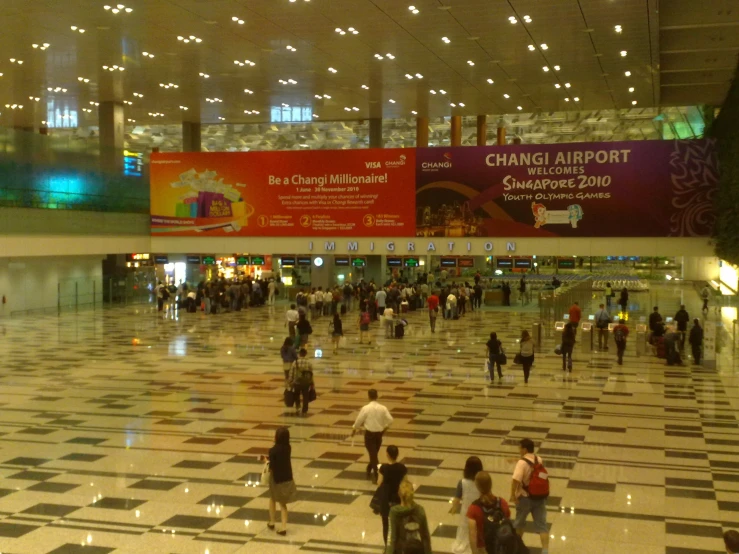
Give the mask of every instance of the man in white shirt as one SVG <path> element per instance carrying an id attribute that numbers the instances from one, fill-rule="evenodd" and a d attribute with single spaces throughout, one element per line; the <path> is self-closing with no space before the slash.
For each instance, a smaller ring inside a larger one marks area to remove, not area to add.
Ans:
<path id="1" fill-rule="evenodd" d="M 457 310 L 457 298 L 451 291 L 446 300 L 446 307 L 448 312 L 447 319 L 453 319 L 456 314 Z"/>
<path id="2" fill-rule="evenodd" d="M 520 444 L 520 459 L 517 460 L 512 479 L 510 503 L 515 504 L 516 510 L 516 516 L 513 525 L 519 536 L 523 535 L 526 519 L 530 512 L 533 518 L 535 530 L 539 533 L 542 545 L 541 554 L 548 554 L 549 538 L 547 523 L 547 498 L 530 498 L 527 490 L 533 470 L 532 464 L 538 459 L 539 463 L 543 463 L 540 457 L 535 456 L 534 451 L 535 447 L 533 441 L 529 439 L 521 439 Z"/>
<path id="3" fill-rule="evenodd" d="M 375 297 L 377 304 L 378 312 L 384 312 L 386 305 L 387 294 L 384 289 L 381 289 L 376 293 Z"/>
<path id="4" fill-rule="evenodd" d="M 286 313 L 286 321 L 288 328 L 290 337 L 293 338 L 295 337 L 295 328 L 297 323 L 299 319 L 299 313 L 296 308 L 296 304 L 291 304 L 290 309 Z"/>
<path id="5" fill-rule="evenodd" d="M 394 311 L 391 307 L 387 307 L 383 312 L 383 316 L 386 330 L 386 335 L 389 339 L 394 337 Z"/>
<path id="6" fill-rule="evenodd" d="M 330 315 L 331 308 L 333 301 L 333 294 L 328 287 L 324 293 L 324 315 Z"/>
<path id="7" fill-rule="evenodd" d="M 377 483 L 379 461 L 377 456 L 382 445 L 383 434 L 392 423 L 393 419 L 388 409 L 383 405 L 378 402 L 378 392 L 374 389 L 370 389 L 368 392 L 369 403 L 362 408 L 353 426 L 352 437 L 358 429 L 364 428 L 365 432 L 364 437 L 365 447 L 369 455 L 369 462 L 367 468 L 367 477 L 372 479 L 373 483 Z"/>
<path id="8" fill-rule="evenodd" d="M 311 316 L 311 320 L 316 317 L 316 306 L 317 300 L 316 296 L 317 296 L 315 287 L 313 288 L 308 296 L 308 305 Z"/>
<path id="9" fill-rule="evenodd" d="M 274 280 L 275 279 L 270 279 L 270 280 L 267 286 L 268 290 L 268 305 L 272 306 L 275 302 L 276 284 Z"/>
<path id="10" fill-rule="evenodd" d="M 440 273 L 440 279 L 442 283 L 445 283 L 447 279 L 448 275 L 448 271 L 446 269 L 442 269 Z"/>

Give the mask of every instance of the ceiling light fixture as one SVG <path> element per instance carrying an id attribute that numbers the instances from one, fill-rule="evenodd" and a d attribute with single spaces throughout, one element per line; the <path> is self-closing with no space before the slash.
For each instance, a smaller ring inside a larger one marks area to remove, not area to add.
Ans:
<path id="1" fill-rule="evenodd" d="M 363 84 L 362 86 L 361 84 L 361 88 L 367 90 L 369 90 L 369 87 L 368 86 Z"/>
<path id="2" fill-rule="evenodd" d="M 625 75 L 626 77 L 630 77 L 632 75 L 631 71 L 625 71 Z"/>
<path id="3" fill-rule="evenodd" d="M 450 103 L 450 107 L 455 108 L 457 107 L 455 103 Z"/>
<path id="4" fill-rule="evenodd" d="M 133 96 L 141 98 L 145 97 L 144 96 L 143 94 L 135 92 L 133 92 Z"/>
<path id="5" fill-rule="evenodd" d="M 568 98 L 567 96 L 564 100 L 566 101 L 564 102 L 569 102 L 570 100 L 569 96 Z"/>
<path id="6" fill-rule="evenodd" d="M 351 109 L 356 112 L 360 111 L 358 107 L 352 107 Z"/>
<path id="7" fill-rule="evenodd" d="M 29 96 L 29 100 L 37 102 L 41 99 L 38 97 Z"/>
<path id="8" fill-rule="evenodd" d="M 628 89 L 630 93 L 633 93 L 635 90 L 635 88 L 633 87 L 631 87 Z"/>
<path id="9" fill-rule="evenodd" d="M 209 77 L 209 75 L 205 73 L 201 72 L 200 71 L 199 76 L 200 76 L 205 79 L 208 79 Z"/>
<path id="10" fill-rule="evenodd" d="M 514 16 L 510 16 L 508 19 L 511 24 L 515 24 L 519 21 Z"/>
<path id="11" fill-rule="evenodd" d="M 503 96 L 505 99 L 509 99 L 510 98 L 510 94 L 509 96 L 506 92 L 506 94 L 503 94 Z"/>
<path id="12" fill-rule="evenodd" d="M 334 74 L 338 72 L 337 70 L 332 67 L 329 67 L 328 70 L 329 72 L 334 73 Z"/>
<path id="13" fill-rule="evenodd" d="M 346 31 L 340 28 L 336 28 L 335 31 L 341 35 L 346 35 Z"/>
<path id="14" fill-rule="evenodd" d="M 359 31 L 352 27 L 350 27 L 349 26 L 348 31 L 355 35 L 359 34 Z"/>
<path id="15" fill-rule="evenodd" d="M 133 102 L 131 101 L 125 101 L 124 99 L 123 103 L 129 105 L 133 105 Z"/>
<path id="16" fill-rule="evenodd" d="M 114 7 L 110 6 L 111 5 L 106 5 L 104 6 L 104 10 L 109 11 L 114 14 L 117 14 L 123 12 L 128 13 L 132 13 L 133 9 L 122 4 L 118 4 Z"/>
<path id="17" fill-rule="evenodd" d="M 252 90 L 248 89 L 244 89 L 244 92 L 250 95 L 254 94 L 254 92 Z"/>
<path id="18" fill-rule="evenodd" d="M 292 52 L 296 52 L 298 50 L 290 45 L 288 45 L 287 44 L 286 49 Z"/>
<path id="19" fill-rule="evenodd" d="M 548 45 L 544 43 L 545 44 L 541 44 L 540 47 L 543 50 L 548 50 Z"/>
<path id="20" fill-rule="evenodd" d="M 415 77 L 419 79 L 423 79 L 423 75 L 419 73 L 417 73 L 416 72 Z"/>
<path id="21" fill-rule="evenodd" d="M 142 55 L 145 57 L 152 58 L 156 57 L 154 55 L 148 52 L 142 52 Z"/>
<path id="22" fill-rule="evenodd" d="M 351 108 L 347 107 L 344 107 L 344 111 L 351 111 Z"/>
<path id="23" fill-rule="evenodd" d="M 23 60 L 21 60 L 14 58 L 10 58 L 9 61 L 16 64 L 21 65 L 24 63 Z"/>
<path id="24" fill-rule="evenodd" d="M 67 91 L 67 89 L 66 88 L 58 87 L 53 88 L 48 86 L 47 91 L 52 92 L 62 92 L 66 93 Z"/>
<path id="25" fill-rule="evenodd" d="M 99 102 L 91 101 L 90 100 L 89 105 L 97 106 L 95 107 L 99 106 Z"/>
<path id="26" fill-rule="evenodd" d="M 580 100 L 580 98 L 578 97 L 574 97 L 574 99 L 572 99 L 576 102 L 579 102 Z"/>
<path id="27" fill-rule="evenodd" d="M 23 109 L 23 105 L 13 104 L 6 104 L 5 107 L 11 109 L 15 110 L 18 109 Z"/>
<path id="28" fill-rule="evenodd" d="M 414 79 L 413 78 L 413 75 L 409 74 L 405 74 L 405 77 L 410 80 Z"/>
<path id="29" fill-rule="evenodd" d="M 90 80 L 88 78 L 78 77 L 78 81 L 86 83 L 89 83 Z"/>
<path id="30" fill-rule="evenodd" d="M 621 57 L 626 57 L 628 54 L 629 53 L 625 50 L 622 50 L 620 53 Z"/>
<path id="31" fill-rule="evenodd" d="M 565 83 L 565 87 L 567 88 L 571 88 L 571 84 L 568 82 L 569 83 Z"/>
<path id="32" fill-rule="evenodd" d="M 76 26 L 70 26 L 71 30 L 83 34 L 85 33 L 85 29 L 80 28 Z"/>
<path id="33" fill-rule="evenodd" d="M 521 106 L 517 106 L 517 110 L 522 111 L 523 109 L 523 107 Z"/>
<path id="34" fill-rule="evenodd" d="M 179 89 L 178 85 L 171 83 L 163 84 L 165 83 L 160 83 L 159 86 L 166 89 L 173 88 L 177 89 L 178 87 Z"/>
<path id="35" fill-rule="evenodd" d="M 465 107 L 465 104 L 460 102 L 458 105 L 461 107 Z"/>
<path id="36" fill-rule="evenodd" d="M 188 109 L 188 107 L 182 106 L 181 105 L 179 106 L 180 110 L 187 111 Z"/>
<path id="37" fill-rule="evenodd" d="M 389 99 L 389 102 L 393 104 L 394 104 L 397 102 L 393 99 Z"/>
<path id="38" fill-rule="evenodd" d="M 447 37 L 442 37 L 442 39 L 441 39 L 444 43 L 448 44 L 452 41 Z"/>
<path id="39" fill-rule="evenodd" d="M 632 105 L 637 105 L 638 102 L 635 100 L 633 100 L 632 103 Z"/>
<path id="40" fill-rule="evenodd" d="M 544 72 L 549 72 L 550 70 L 548 66 L 543 66 L 543 68 L 542 68 Z"/>
<path id="41" fill-rule="evenodd" d="M 414 115 L 417 115 L 417 112 L 416 111 L 412 111 L 410 112 Z"/>
<path id="42" fill-rule="evenodd" d="M 242 25 L 244 24 L 244 20 L 243 20 L 236 16 L 233 16 L 231 19 L 232 21 Z"/>
<path id="43" fill-rule="evenodd" d="M 473 61 L 469 60 L 467 62 L 468 65 L 473 66 L 476 64 Z"/>
<path id="44" fill-rule="evenodd" d="M 395 59 L 395 56 L 389 53 L 387 53 L 386 56 L 387 58 L 392 60 Z"/>
<path id="45" fill-rule="evenodd" d="M 490 84 L 494 84 L 494 80 L 492 78 L 488 78 L 487 81 Z"/>
<path id="46" fill-rule="evenodd" d="M 109 66 L 105 65 L 104 64 L 103 69 L 108 71 L 113 72 L 117 70 L 119 71 L 123 71 L 126 69 L 122 67 L 117 65 Z"/>
<path id="47" fill-rule="evenodd" d="M 556 89 L 560 89 L 561 87 L 561 85 L 557 83 L 554 85 Z"/>
<path id="48" fill-rule="evenodd" d="M 193 35 L 188 36 L 190 37 L 177 36 L 177 40 L 186 43 L 194 42 L 197 43 L 201 43 L 202 41 L 203 40 Z"/>
<path id="49" fill-rule="evenodd" d="M 560 71 L 561 67 L 559 65 L 555 65 L 554 67 L 553 65 L 554 70 L 556 71 Z"/>
<path id="50" fill-rule="evenodd" d="M 48 43 L 44 43 L 40 45 L 35 43 L 31 46 L 35 49 L 46 50 L 51 45 Z"/>
<path id="51" fill-rule="evenodd" d="M 614 29 L 616 33 L 622 33 L 622 26 L 620 25 L 615 25 Z"/>
<path id="52" fill-rule="evenodd" d="M 314 118 L 318 118 L 320 117 L 319 115 L 314 113 L 313 115 L 312 113 L 312 117 Z"/>
<path id="53" fill-rule="evenodd" d="M 222 103 L 223 101 L 222 99 L 216 98 L 206 98 L 206 102 L 211 103 Z"/>
<path id="54" fill-rule="evenodd" d="M 412 12 L 414 14 L 418 14 L 419 12 L 419 10 L 415 7 L 417 6 L 412 5 L 408 7 L 408 10 Z"/>
<path id="55" fill-rule="evenodd" d="M 429 92 L 434 95 L 435 95 L 438 93 L 434 90 L 432 88 Z"/>
<path id="56" fill-rule="evenodd" d="M 225 121 L 225 117 L 218 116 L 218 120 L 221 121 Z"/>
<path id="57" fill-rule="evenodd" d="M 536 49 L 537 48 L 533 45 L 532 44 L 528 45 L 528 50 L 531 51 L 535 51 Z"/>
<path id="58" fill-rule="evenodd" d="M 374 57 L 379 60 L 383 60 L 385 58 L 379 54 L 375 54 Z"/>
<path id="59" fill-rule="evenodd" d="M 158 117 L 164 117 L 164 114 L 162 113 L 157 112 L 151 113 L 153 112 L 149 112 L 148 115 L 155 118 Z"/>
<path id="60" fill-rule="evenodd" d="M 528 23 L 532 23 L 532 18 L 530 16 L 526 15 L 523 16 L 524 22 Z"/>
<path id="61" fill-rule="evenodd" d="M 446 93 L 446 91 L 442 89 L 439 89 L 440 94 L 445 95 Z"/>

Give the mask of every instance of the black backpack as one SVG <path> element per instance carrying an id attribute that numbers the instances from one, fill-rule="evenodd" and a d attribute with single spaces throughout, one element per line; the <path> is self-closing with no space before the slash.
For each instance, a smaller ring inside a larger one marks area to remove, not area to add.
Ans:
<path id="1" fill-rule="evenodd" d="M 418 510 L 414 508 L 407 514 L 401 518 L 396 531 L 397 539 L 394 552 L 399 553 L 405 552 L 412 547 L 417 548 L 421 547 L 421 552 L 423 543 L 421 533 L 421 516 Z"/>
<path id="2" fill-rule="evenodd" d="M 482 531 L 485 547 L 487 554 L 528 554 L 529 550 L 525 545 L 514 529 L 510 519 L 506 518 L 505 514 L 503 510 L 500 498 L 497 498 L 496 503 L 491 506 L 487 506 L 478 500 L 472 503 L 480 508 L 483 514 L 483 527 Z"/>

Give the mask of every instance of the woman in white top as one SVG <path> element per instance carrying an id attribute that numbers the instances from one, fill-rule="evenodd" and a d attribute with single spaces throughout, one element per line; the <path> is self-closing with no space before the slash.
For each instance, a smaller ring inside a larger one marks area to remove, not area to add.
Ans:
<path id="1" fill-rule="evenodd" d="M 455 497 L 452 502 L 452 507 L 450 513 L 460 514 L 460 517 L 455 540 L 452 546 L 452 552 L 455 554 L 471 554 L 472 550 L 469 539 L 469 528 L 467 520 L 467 512 L 472 502 L 478 498 L 480 494 L 475 485 L 475 477 L 478 472 L 483 471 L 482 461 L 477 456 L 472 456 L 467 459 L 463 473 L 463 477 L 458 483 Z"/>
<path id="2" fill-rule="evenodd" d="M 532 338 L 527 330 L 523 330 L 520 341 L 520 351 L 521 361 L 523 368 L 525 383 L 528 383 L 531 368 L 534 362 L 534 344 Z"/>

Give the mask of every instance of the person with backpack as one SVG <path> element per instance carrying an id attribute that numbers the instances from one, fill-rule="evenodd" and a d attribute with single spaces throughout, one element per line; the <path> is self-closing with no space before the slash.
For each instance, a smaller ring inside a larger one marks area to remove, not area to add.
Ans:
<path id="1" fill-rule="evenodd" d="M 365 333 L 368 337 L 368 344 L 371 344 L 370 325 L 372 318 L 367 303 L 365 303 L 360 314 L 359 319 L 359 343 L 363 344 Z"/>
<path id="2" fill-rule="evenodd" d="M 379 488 L 384 487 L 384 493 L 381 500 L 380 513 L 382 519 L 383 533 L 383 539 L 386 546 L 388 545 L 389 519 L 389 514 L 392 507 L 401 503 L 399 495 L 399 488 L 401 483 L 405 480 L 407 473 L 407 469 L 405 465 L 397 461 L 399 454 L 399 450 L 397 446 L 393 445 L 389 445 L 386 450 L 386 456 L 389 463 L 380 465 L 377 483 Z"/>
<path id="3" fill-rule="evenodd" d="M 467 520 L 468 511 L 473 502 L 481 495 L 475 485 L 475 476 L 483 470 L 482 461 L 476 456 L 471 456 L 466 461 L 463 473 L 463 477 L 458 483 L 450 513 L 460 515 L 460 521 L 457 528 L 456 537 L 452 547 L 453 554 L 471 554 L 473 551 L 471 545 L 469 528 Z"/>
<path id="4" fill-rule="evenodd" d="M 494 383 L 495 370 L 497 365 L 497 372 L 500 380 L 502 383 L 503 376 L 502 374 L 501 359 L 504 354 L 501 341 L 497 337 L 497 333 L 491 331 L 490 335 L 490 339 L 486 344 L 486 351 L 488 359 L 488 369 L 490 377 L 490 386 Z"/>
<path id="5" fill-rule="evenodd" d="M 627 287 L 623 287 L 620 293 L 619 304 L 621 307 L 621 311 L 625 313 L 627 309 L 628 305 L 629 295 Z"/>
<path id="6" fill-rule="evenodd" d="M 694 365 L 700 365 L 704 334 L 703 329 L 700 324 L 700 320 L 696 317 L 694 320 L 694 325 L 690 332 L 689 339 L 689 344 L 690 342 L 694 363 Z"/>
<path id="7" fill-rule="evenodd" d="M 492 480 L 489 473 L 484 471 L 479 471 L 473 479 L 479 496 L 469 507 L 466 514 L 470 545 L 472 554 L 493 554 L 506 553 L 517 554 L 519 551 L 517 547 L 520 540 L 512 526 L 510 507 L 506 501 L 495 496 L 492 492 Z"/>
<path id="8" fill-rule="evenodd" d="M 608 351 L 608 335 L 609 331 L 608 327 L 611 319 L 609 313 L 605 308 L 604 304 L 600 304 L 599 309 L 595 315 L 596 328 L 598 329 L 598 349 Z M 603 345 L 605 342 L 605 348 Z"/>
<path id="9" fill-rule="evenodd" d="M 337 312 L 334 316 L 331 326 L 331 334 L 334 345 L 333 353 L 335 354 L 338 352 L 339 344 L 341 337 L 343 337 L 343 323 L 339 314 Z"/>
<path id="10" fill-rule="evenodd" d="M 677 329 L 679 334 L 680 340 L 680 350 L 684 351 L 686 335 L 687 335 L 687 328 L 690 317 L 684 305 L 681 305 L 674 318 L 677 323 Z"/>
<path id="11" fill-rule="evenodd" d="M 302 347 L 306 345 L 313 331 L 310 323 L 307 319 L 305 312 L 299 312 L 298 321 L 295 326 L 299 339 L 299 345 Z"/>
<path id="12" fill-rule="evenodd" d="M 432 554 L 430 534 L 427 519 L 423 507 L 415 503 L 413 484 L 405 479 L 400 485 L 398 492 L 400 503 L 392 507 L 389 512 L 390 532 L 390 537 L 386 545 L 385 554 L 404 554 L 409 551 L 423 552 L 423 554 Z"/>
<path id="13" fill-rule="evenodd" d="M 623 365 L 623 357 L 626 347 L 626 340 L 629 334 L 629 330 L 624 319 L 620 319 L 618 323 L 613 330 L 614 337 L 617 349 L 617 361 L 618 365 Z"/>
<path id="14" fill-rule="evenodd" d="M 575 332 L 576 324 L 570 320 L 565 326 L 562 333 L 561 343 L 562 367 L 563 371 L 572 372 L 572 356 L 576 339 Z"/>
<path id="15" fill-rule="evenodd" d="M 283 369 L 286 387 L 289 385 L 289 375 L 293 364 L 298 358 L 298 354 L 294 346 L 294 339 L 290 337 L 287 337 L 284 342 L 280 350 L 280 354 L 283 362 Z"/>
<path id="16" fill-rule="evenodd" d="M 535 532 L 539 533 L 542 547 L 541 554 L 548 554 L 549 536 L 547 521 L 547 499 L 549 495 L 549 479 L 541 458 L 534 454 L 535 447 L 531 439 L 521 439 L 519 448 L 520 458 L 516 462 L 512 478 L 510 502 L 516 505 L 516 516 L 513 525 L 518 535 L 522 537 L 528 514 L 533 516 Z"/>
<path id="17" fill-rule="evenodd" d="M 303 416 L 307 415 L 310 398 L 310 392 L 314 385 L 314 381 L 312 364 L 307 360 L 307 349 L 301 348 L 299 352 L 299 357 L 293 364 L 290 375 L 290 385 L 293 390 L 295 399 L 295 407 L 296 415 L 301 415 L 301 395 L 303 400 L 302 411 Z"/>

